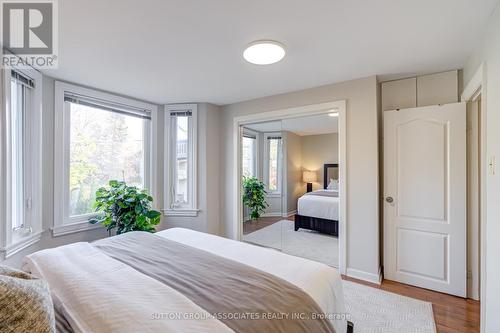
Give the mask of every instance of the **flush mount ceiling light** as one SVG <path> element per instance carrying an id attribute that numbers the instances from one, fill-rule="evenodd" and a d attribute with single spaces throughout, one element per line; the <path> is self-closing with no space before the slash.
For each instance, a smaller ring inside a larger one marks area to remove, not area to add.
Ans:
<path id="1" fill-rule="evenodd" d="M 267 65 L 272 64 L 278 62 L 284 58 L 286 52 L 284 46 L 280 43 L 275 41 L 267 40 L 262 40 L 260 41 L 256 41 L 248 45 L 243 54 L 244 59 L 249 62 L 253 64 L 262 65 Z"/>
<path id="2" fill-rule="evenodd" d="M 328 116 L 331 117 L 338 117 L 339 113 L 338 115 L 338 112 L 331 112 L 333 113 L 329 113 Z"/>

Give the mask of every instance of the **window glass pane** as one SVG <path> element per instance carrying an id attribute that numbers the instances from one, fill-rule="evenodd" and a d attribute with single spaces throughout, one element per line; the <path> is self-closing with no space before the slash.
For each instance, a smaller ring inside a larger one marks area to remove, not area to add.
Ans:
<path id="1" fill-rule="evenodd" d="M 189 151 L 189 135 L 190 117 L 186 116 L 178 116 L 176 119 L 176 126 L 175 130 L 176 134 L 176 148 L 175 183 L 175 206 L 186 206 L 189 202 L 189 178 L 188 180 L 190 156 Z"/>
<path id="2" fill-rule="evenodd" d="M 242 144 L 242 164 L 243 176 L 248 177 L 252 177 L 256 176 L 255 167 L 255 151 L 256 139 L 248 137 L 243 137 Z"/>
<path id="3" fill-rule="evenodd" d="M 11 140 L 12 154 L 11 166 L 12 178 L 12 203 L 11 210 L 12 226 L 14 230 L 23 226 L 24 218 L 24 165 L 23 161 L 24 141 L 24 114 L 25 106 L 24 91 L 25 89 L 23 85 L 12 79 L 11 84 L 11 95 L 10 126 L 12 130 Z"/>
<path id="4" fill-rule="evenodd" d="M 93 206 L 96 191 L 99 187 L 107 185 L 110 180 L 125 180 L 129 185 L 133 185 L 143 188 L 145 184 L 144 178 L 145 158 L 144 145 L 145 127 L 149 124 L 149 120 L 87 106 L 66 102 L 69 106 L 71 123 L 70 130 L 70 216 L 82 215 L 93 212 Z"/>
<path id="5" fill-rule="evenodd" d="M 269 139 L 269 177 L 269 191 L 277 191 L 279 184 L 278 166 L 279 152 L 279 147 L 280 139 Z"/>

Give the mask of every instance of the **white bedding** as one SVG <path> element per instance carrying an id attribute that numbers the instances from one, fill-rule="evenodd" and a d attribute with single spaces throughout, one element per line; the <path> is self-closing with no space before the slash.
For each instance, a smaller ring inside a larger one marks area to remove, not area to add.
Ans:
<path id="1" fill-rule="evenodd" d="M 52 249 L 44 250 L 28 256 L 25 260 L 25 269 L 35 275 L 45 279 L 49 284 L 56 305 L 62 308 L 63 313 L 75 332 L 95 333 L 114 332 L 136 333 L 141 332 L 199 332 L 203 331 L 222 332 L 233 332 L 226 325 L 215 319 L 201 320 L 154 320 L 155 313 L 193 313 L 208 316 L 206 312 L 187 298 L 173 289 L 154 279 L 149 277 L 106 255 L 88 243 L 80 242 Z"/>
<path id="2" fill-rule="evenodd" d="M 298 214 L 304 216 L 319 218 L 339 221 L 339 198 L 332 196 L 326 196 L 306 194 L 298 199 Z"/>
<path id="3" fill-rule="evenodd" d="M 232 332 L 225 324 L 213 318 L 201 320 L 155 320 L 151 317 L 156 313 L 195 313 L 207 316 L 205 311 L 183 295 L 162 283 L 157 281 L 106 255 L 88 243 L 77 243 L 57 248 L 40 251 L 25 258 L 25 269 L 47 280 L 58 303 L 62 304 L 63 312 L 76 332 Z M 341 278 L 337 270 L 325 265 L 256 246 L 182 228 L 174 228 L 156 233 L 157 235 L 231 259 L 270 273 L 287 281 L 302 289 L 314 299 L 326 314 L 345 313 Z M 346 324 L 345 320 L 331 320 L 336 332 L 345 332 Z"/>

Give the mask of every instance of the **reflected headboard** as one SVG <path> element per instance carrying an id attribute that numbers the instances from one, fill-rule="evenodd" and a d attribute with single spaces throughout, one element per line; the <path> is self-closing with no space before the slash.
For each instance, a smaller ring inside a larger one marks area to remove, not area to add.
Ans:
<path id="1" fill-rule="evenodd" d="M 324 189 L 327 189 L 330 179 L 334 179 L 338 180 L 339 178 L 339 171 L 338 164 L 324 164 Z"/>

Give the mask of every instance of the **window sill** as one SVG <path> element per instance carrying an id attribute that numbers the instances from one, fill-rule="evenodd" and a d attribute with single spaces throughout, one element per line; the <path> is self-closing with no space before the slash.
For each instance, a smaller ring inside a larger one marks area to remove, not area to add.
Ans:
<path id="1" fill-rule="evenodd" d="M 165 209 L 163 210 L 164 216 L 170 216 L 189 217 L 195 217 L 198 215 L 199 209 Z"/>
<path id="2" fill-rule="evenodd" d="M 83 222 L 78 222 L 74 223 L 55 226 L 52 229 L 53 237 L 63 236 L 66 235 L 74 233 L 92 230 L 97 229 L 103 229 L 104 227 L 98 224 L 90 224 L 90 223 L 86 221 L 81 221 Z"/>
<path id="3" fill-rule="evenodd" d="M 3 254 L 3 257 L 6 259 L 12 256 L 22 250 L 40 241 L 42 233 L 41 231 L 30 234 L 30 235 L 26 236 L 21 238 L 21 237 L 14 241 L 14 243 L 8 246 L 1 249 L 0 250 Z"/>

